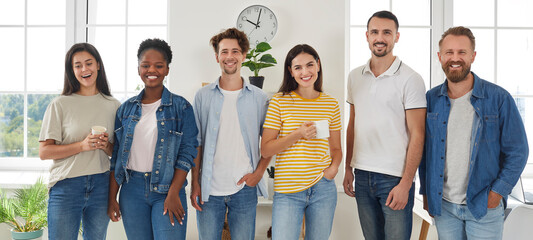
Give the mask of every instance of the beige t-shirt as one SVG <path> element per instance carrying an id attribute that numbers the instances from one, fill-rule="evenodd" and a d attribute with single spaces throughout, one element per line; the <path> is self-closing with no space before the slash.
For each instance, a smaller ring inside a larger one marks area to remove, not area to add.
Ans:
<path id="1" fill-rule="evenodd" d="M 66 96 L 60 96 L 54 99 L 49 105 L 45 113 L 39 138 L 39 141 L 44 141 L 48 139 L 54 139 L 57 145 L 64 145 L 82 141 L 91 131 L 91 127 L 97 125 L 106 127 L 109 135 L 109 141 L 113 143 L 114 123 L 116 111 L 120 105 L 119 101 L 112 97 L 99 94 L 91 96 L 84 96 L 76 94 Z M 63 179 L 102 173 L 108 171 L 110 166 L 109 158 L 103 150 L 99 149 L 97 150 L 87 151 L 62 159 L 54 160 L 50 170 L 49 183 L 48 187 L 51 188 L 54 184 Z"/>

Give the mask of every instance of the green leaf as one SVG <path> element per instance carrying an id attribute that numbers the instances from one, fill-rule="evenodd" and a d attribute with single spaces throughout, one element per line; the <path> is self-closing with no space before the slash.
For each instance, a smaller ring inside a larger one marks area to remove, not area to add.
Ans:
<path id="1" fill-rule="evenodd" d="M 248 54 L 247 52 L 246 59 L 251 59 L 253 56 L 254 50 L 250 51 Z"/>
<path id="2" fill-rule="evenodd" d="M 266 54 L 262 56 L 259 61 L 261 62 L 270 63 L 276 64 L 277 63 L 276 58 L 275 60 L 271 54 Z"/>
<path id="3" fill-rule="evenodd" d="M 242 63 L 242 66 L 247 67 L 253 72 L 255 76 L 259 76 L 259 72 L 262 68 L 271 67 L 278 63 L 277 62 L 274 57 L 270 54 L 262 54 L 266 51 L 270 50 L 271 46 L 265 42 L 261 42 L 246 55 L 246 59 L 248 59 L 248 61 Z"/>
<path id="4" fill-rule="evenodd" d="M 251 70 L 249 71 L 254 71 L 258 68 L 257 65 L 259 64 L 255 63 L 253 63 L 248 66 L 248 68 Z"/>
<path id="5" fill-rule="evenodd" d="M 259 63 L 257 67 L 259 69 L 261 69 L 274 66 L 274 64 L 266 63 Z"/>
<path id="6" fill-rule="evenodd" d="M 47 224 L 46 218 L 47 210 L 47 204 L 48 190 L 45 184 L 43 184 L 41 178 L 37 183 L 27 188 L 19 189 L 16 190 L 13 198 L 6 198 L 4 194 L 0 194 L 0 223 L 4 222 L 10 225 L 17 231 L 21 232 L 38 230 L 44 228 Z M 22 219 L 22 221 L 18 221 L 18 219 Z"/>
<path id="7" fill-rule="evenodd" d="M 259 43 L 256 47 L 256 52 L 260 52 L 261 53 L 271 49 L 271 46 L 266 42 L 263 42 Z"/>

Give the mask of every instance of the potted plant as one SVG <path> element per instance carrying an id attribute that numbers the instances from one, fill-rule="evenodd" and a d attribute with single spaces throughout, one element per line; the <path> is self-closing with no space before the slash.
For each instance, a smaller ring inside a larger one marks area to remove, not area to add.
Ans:
<path id="1" fill-rule="evenodd" d="M 263 54 L 272 48 L 267 42 L 260 42 L 255 48 L 251 49 L 249 53 L 246 56 L 247 61 L 243 62 L 242 66 L 249 67 L 250 71 L 254 72 L 254 76 L 249 76 L 250 83 L 262 89 L 263 82 L 264 80 L 264 76 L 259 76 L 259 72 L 261 69 L 274 66 L 277 62 L 275 58 L 270 54 Z"/>
<path id="2" fill-rule="evenodd" d="M 6 223 L 12 227 L 11 233 L 13 239 L 36 239 L 41 237 L 43 233 L 43 228 L 47 227 L 47 204 L 48 190 L 45 184 L 43 184 L 41 178 L 35 184 L 25 188 L 15 190 L 13 198 L 8 198 L 5 193 L 0 193 L 0 223 Z"/>

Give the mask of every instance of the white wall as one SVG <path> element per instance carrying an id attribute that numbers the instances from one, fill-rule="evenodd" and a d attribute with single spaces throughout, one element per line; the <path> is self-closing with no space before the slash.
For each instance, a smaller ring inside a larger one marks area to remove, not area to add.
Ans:
<path id="1" fill-rule="evenodd" d="M 169 82 L 170 90 L 187 98 L 192 101 L 194 94 L 201 86 L 201 82 L 213 82 L 220 74 L 219 65 L 215 62 L 214 52 L 209 43 L 210 38 L 224 29 L 234 27 L 239 13 L 246 7 L 255 4 L 260 4 L 269 8 L 276 14 L 279 25 L 277 34 L 270 43 L 274 49 L 268 51 L 278 60 L 278 66 L 264 69 L 260 73 L 265 76 L 264 91 L 269 92 L 274 92 L 278 89 L 282 79 L 283 72 L 282 67 L 287 52 L 296 44 L 307 43 L 317 50 L 322 60 L 324 79 L 324 91 L 337 98 L 340 102 L 344 102 L 345 50 L 344 44 L 345 38 L 345 1 L 301 0 L 282 1 L 278 0 L 251 1 L 235 0 L 229 0 L 223 1 L 211 0 L 209 1 L 170 1 L 169 40 L 174 53 L 174 57 L 169 76 Z M 244 78 L 252 74 L 247 68 L 242 71 Z"/>

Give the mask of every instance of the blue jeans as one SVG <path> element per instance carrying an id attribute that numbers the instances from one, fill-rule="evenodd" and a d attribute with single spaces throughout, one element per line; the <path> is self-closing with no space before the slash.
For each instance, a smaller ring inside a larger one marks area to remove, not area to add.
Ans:
<path id="1" fill-rule="evenodd" d="M 182 226 L 174 216 L 174 226 L 171 225 L 168 212 L 163 216 L 164 204 L 167 194 L 164 194 L 150 191 L 150 183 L 151 173 L 145 173 L 128 170 L 129 177 L 129 181 L 123 183 L 120 190 L 119 201 L 120 209 L 125 230 L 128 239 L 145 240 L 150 240 L 154 239 L 161 240 L 168 240 L 173 239 L 186 240 L 187 215 L 185 215 Z M 184 210 L 187 214 L 187 206 L 185 190 L 184 185 L 179 192 L 179 197 Z"/>
<path id="2" fill-rule="evenodd" d="M 441 215 L 434 218 L 440 240 L 475 240 L 480 239 L 493 240 L 502 239 L 504 216 L 504 210 L 502 200 L 496 208 L 488 209 L 487 214 L 480 219 L 479 220 L 475 219 L 466 205 L 455 204 L 442 199 L 442 206 Z"/>
<path id="3" fill-rule="evenodd" d="M 234 194 L 226 196 L 209 196 L 209 201 L 205 202 L 201 205 L 202 211 L 197 211 L 197 224 L 200 240 L 210 240 L 221 239 L 221 236 L 227 210 L 227 216 L 231 239 L 236 240 L 249 240 L 255 238 L 255 228 L 257 197 L 257 191 L 256 187 L 250 187 L 245 185 L 243 189 Z"/>
<path id="4" fill-rule="evenodd" d="M 87 240 L 100 239 L 105 239 L 109 220 L 107 213 L 109 182 L 109 172 L 97 174 L 64 179 L 56 183 L 49 191 L 48 210 L 48 231 L 49 239 L 77 239 L 81 220 L 83 228 L 83 239 Z"/>
<path id="5" fill-rule="evenodd" d="M 403 210 L 393 210 L 385 205 L 390 191 L 400 182 L 401 178 L 399 177 L 356 169 L 354 170 L 355 180 L 354 188 L 359 217 L 364 236 L 366 240 L 395 239 L 400 239 L 409 240 L 411 235 L 412 227 L 412 211 L 414 203 L 414 182 L 409 191 L 408 203 Z"/>
<path id="6" fill-rule="evenodd" d="M 274 195 L 272 215 L 272 240 L 298 240 L 300 233 L 302 224 L 302 220 L 305 213 L 305 239 L 327 240 L 331 232 L 335 210 L 337 202 L 337 192 L 334 180 L 329 180 L 323 177 L 320 181 L 308 189 L 294 193 L 280 193 L 276 192 Z"/>

